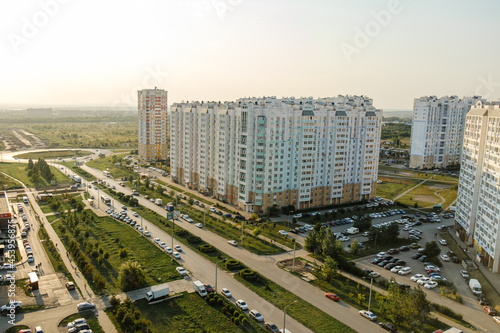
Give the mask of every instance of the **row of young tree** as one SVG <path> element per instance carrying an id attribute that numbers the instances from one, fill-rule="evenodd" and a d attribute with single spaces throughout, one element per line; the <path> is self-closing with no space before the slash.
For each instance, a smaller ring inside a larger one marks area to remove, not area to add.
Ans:
<path id="1" fill-rule="evenodd" d="M 45 160 L 41 158 L 39 158 L 36 163 L 32 161 L 34 160 L 30 159 L 29 159 L 27 167 L 28 175 L 34 183 L 40 182 L 39 181 L 41 176 L 42 177 L 47 181 L 50 182 L 54 177 L 54 176 L 51 171 L 49 166 Z"/>

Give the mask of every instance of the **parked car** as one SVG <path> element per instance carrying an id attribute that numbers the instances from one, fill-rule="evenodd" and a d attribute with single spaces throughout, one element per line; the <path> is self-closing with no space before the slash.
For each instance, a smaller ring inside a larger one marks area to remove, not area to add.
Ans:
<path id="1" fill-rule="evenodd" d="M 359 313 L 362 316 L 372 321 L 374 321 L 378 318 L 370 311 L 364 310 L 360 310 Z"/>
<path id="2" fill-rule="evenodd" d="M 229 240 L 228 243 L 233 246 L 237 246 L 237 242 L 234 240 Z"/>
<path id="3" fill-rule="evenodd" d="M 181 252 L 182 252 L 182 249 L 180 245 L 175 245 L 174 248 L 176 251 Z"/>
<path id="4" fill-rule="evenodd" d="M 386 323 L 382 322 L 378 324 L 380 325 L 379 326 L 385 330 L 386 330 L 390 332 L 397 332 L 396 327 L 396 326 L 390 323 Z"/>
<path id="5" fill-rule="evenodd" d="M 424 286 L 425 288 L 430 289 L 434 288 L 438 286 L 438 283 L 434 281 L 429 281 L 425 283 Z"/>
<path id="6" fill-rule="evenodd" d="M 73 282 L 67 282 L 66 284 L 66 288 L 69 290 L 75 290 L 75 286 Z"/>
<path id="7" fill-rule="evenodd" d="M 177 272 L 181 275 L 183 276 L 187 275 L 187 271 L 182 267 L 176 267 Z"/>
<path id="8" fill-rule="evenodd" d="M 265 323 L 265 327 L 267 331 L 272 332 L 277 332 L 279 333 L 279 330 L 277 326 L 273 323 Z"/>
<path id="9" fill-rule="evenodd" d="M 484 306 L 483 307 L 483 308 L 486 312 L 488 315 L 493 316 L 497 316 L 498 314 L 498 312 L 493 308 L 487 305 L 486 305 Z"/>
<path id="10" fill-rule="evenodd" d="M 465 279 L 469 279 L 470 277 L 468 271 L 464 270 L 461 270 L 460 272 L 461 276 Z"/>
<path id="11" fill-rule="evenodd" d="M 249 316 L 254 319 L 258 322 L 260 322 L 264 321 L 264 317 L 260 314 L 260 312 L 255 309 L 251 309 L 249 313 Z"/>
<path id="12" fill-rule="evenodd" d="M 173 255 L 175 259 L 180 259 L 181 257 L 179 253 L 177 252 L 173 252 Z"/>
<path id="13" fill-rule="evenodd" d="M 240 299 L 235 302 L 235 305 L 242 310 L 248 310 L 248 306 L 244 300 Z"/>
<path id="14" fill-rule="evenodd" d="M 221 294 L 225 296 L 227 298 L 231 298 L 232 296 L 231 292 L 228 290 L 230 289 L 224 288 L 221 289 Z"/>
<path id="15" fill-rule="evenodd" d="M 447 245 L 447 241 L 444 239 L 440 239 L 439 242 L 440 245 L 446 246 Z"/>

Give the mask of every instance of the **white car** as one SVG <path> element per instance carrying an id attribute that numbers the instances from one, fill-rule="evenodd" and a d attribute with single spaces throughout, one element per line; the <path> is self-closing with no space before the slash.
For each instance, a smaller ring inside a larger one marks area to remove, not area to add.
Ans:
<path id="1" fill-rule="evenodd" d="M 420 285 L 424 285 L 428 282 L 432 280 L 428 277 L 424 277 L 418 280 L 417 281 L 418 284 Z"/>
<path id="2" fill-rule="evenodd" d="M 392 268 L 391 271 L 391 272 L 396 273 L 397 273 L 404 267 L 402 266 L 396 266 Z"/>
<path id="3" fill-rule="evenodd" d="M 147 232 L 144 232 L 144 236 L 149 237 L 151 237 L 151 233 L 149 231 L 145 231 Z"/>
<path id="4" fill-rule="evenodd" d="M 86 320 L 84 318 L 81 318 L 77 319 L 69 323 L 68 322 L 67 328 L 69 329 L 74 327 L 78 325 L 85 324 L 86 324 Z"/>
<path id="5" fill-rule="evenodd" d="M 425 275 L 421 274 L 417 274 L 411 277 L 412 282 L 413 281 L 416 282 L 420 279 L 425 277 Z"/>
<path id="6" fill-rule="evenodd" d="M 166 247 L 165 251 L 169 254 L 172 254 L 173 251 L 171 247 Z"/>
<path id="7" fill-rule="evenodd" d="M 302 214 L 298 213 L 300 214 L 297 214 L 293 215 L 293 218 L 301 218 L 302 216 Z"/>
<path id="8" fill-rule="evenodd" d="M 440 244 L 444 246 L 448 245 L 447 244 L 447 241 L 444 239 L 440 239 L 439 241 L 439 245 Z"/>
<path id="9" fill-rule="evenodd" d="M 248 306 L 244 300 L 240 299 L 235 302 L 236 306 L 240 308 L 242 310 L 248 310 Z"/>
<path id="10" fill-rule="evenodd" d="M 173 254 L 174 258 L 179 259 L 181 258 L 180 254 L 177 252 L 173 252 Z"/>
<path id="11" fill-rule="evenodd" d="M 398 272 L 399 275 L 406 275 L 411 273 L 411 268 L 409 267 L 405 267 L 400 270 Z"/>
<path id="12" fill-rule="evenodd" d="M 372 321 L 374 321 L 378 318 L 370 311 L 364 310 L 360 310 L 362 311 L 359 311 L 359 314 L 364 317 Z"/>
<path id="13" fill-rule="evenodd" d="M 136 212 L 135 212 L 132 214 L 136 217 L 139 217 L 139 214 Z"/>
<path id="14" fill-rule="evenodd" d="M 279 234 L 283 236 L 288 236 L 288 233 L 284 230 L 279 230 Z"/>
<path id="15" fill-rule="evenodd" d="M 164 249 L 168 246 L 163 242 L 160 242 L 159 245 L 161 247 Z"/>
<path id="16" fill-rule="evenodd" d="M 182 249 L 180 245 L 175 245 L 174 248 L 176 251 L 181 252 L 182 252 Z"/>
<path id="17" fill-rule="evenodd" d="M 161 241 L 159 238 L 155 238 L 154 241 L 154 242 L 159 244 Z"/>
<path id="18" fill-rule="evenodd" d="M 237 246 L 237 242 L 234 240 L 229 240 L 228 243 L 233 246 Z"/>
<path id="19" fill-rule="evenodd" d="M 202 228 L 204 226 L 200 223 L 196 223 L 195 226 L 199 228 Z"/>
<path id="20" fill-rule="evenodd" d="M 256 320 L 258 322 L 262 322 L 264 321 L 264 317 L 260 314 L 260 312 L 255 309 L 251 309 L 249 313 L 249 316 Z"/>
<path id="21" fill-rule="evenodd" d="M 230 293 L 229 289 L 225 288 L 223 288 L 222 287 L 221 292 L 226 298 L 231 298 L 232 296 L 231 291 Z"/>
<path id="22" fill-rule="evenodd" d="M 470 278 L 470 276 L 468 272 L 469 271 L 463 270 L 461 270 L 460 273 L 463 278 L 466 279 Z"/>
<path id="23" fill-rule="evenodd" d="M 350 239 L 350 238 L 346 236 L 343 236 L 339 238 L 339 241 L 343 242 L 351 240 Z"/>
<path id="24" fill-rule="evenodd" d="M 380 274 L 377 272 L 372 272 L 368 274 L 369 276 L 370 277 L 375 278 L 380 277 Z"/>
<path id="25" fill-rule="evenodd" d="M 425 283 L 424 287 L 428 289 L 430 289 L 434 288 L 438 286 L 438 283 L 434 281 L 427 281 L 429 282 Z"/>
<path id="26" fill-rule="evenodd" d="M 440 257 L 443 261 L 448 262 L 450 261 L 450 259 L 448 255 L 444 254 L 441 254 L 443 255 L 440 255 Z"/>
<path id="27" fill-rule="evenodd" d="M 176 269 L 178 273 L 182 275 L 183 276 L 187 275 L 187 271 L 182 267 L 177 267 Z"/>

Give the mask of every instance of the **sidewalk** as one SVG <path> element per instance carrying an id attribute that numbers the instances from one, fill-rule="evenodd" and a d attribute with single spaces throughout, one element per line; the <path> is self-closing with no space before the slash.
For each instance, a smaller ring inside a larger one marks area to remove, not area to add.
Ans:
<path id="1" fill-rule="evenodd" d="M 99 310 L 102 310 L 109 305 L 107 301 L 107 297 L 99 297 L 94 295 L 82 273 L 74 266 L 69 257 L 65 255 L 67 251 L 64 247 L 62 242 L 48 221 L 38 205 L 35 205 L 31 207 L 38 215 L 42 224 L 45 228 L 50 238 L 56 246 L 59 252 L 60 256 L 66 267 L 72 276 L 76 284 L 79 288 L 82 294 L 82 298 L 94 302 Z M 105 332 L 115 333 L 116 331 L 115 327 L 107 315 L 104 311 L 95 312 L 99 322 Z M 35 191 L 26 191 L 27 196 L 31 196 L 30 201 L 35 202 L 36 189 Z M 75 305 L 75 312 L 77 311 Z"/>

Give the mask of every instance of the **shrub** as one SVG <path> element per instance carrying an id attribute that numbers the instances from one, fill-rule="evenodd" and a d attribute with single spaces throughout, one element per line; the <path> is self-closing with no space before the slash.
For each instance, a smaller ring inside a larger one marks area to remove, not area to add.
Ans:
<path id="1" fill-rule="evenodd" d="M 254 271 L 247 268 L 242 270 L 238 273 L 243 279 L 250 281 L 258 281 L 259 279 L 259 274 L 255 271 Z"/>
<path id="2" fill-rule="evenodd" d="M 434 310 L 444 315 L 457 320 L 462 320 L 463 316 L 462 315 L 455 312 L 451 309 L 445 306 L 439 304 L 433 303 L 432 304 L 432 308 L 433 306 Z"/>
<path id="3" fill-rule="evenodd" d="M 190 243 L 199 243 L 201 242 L 201 238 L 197 236 L 189 236 L 185 239 Z"/>
<path id="4" fill-rule="evenodd" d="M 235 270 L 243 267 L 243 265 L 240 261 L 232 259 L 227 259 L 225 263 L 226 269 L 231 270 Z"/>
<path id="5" fill-rule="evenodd" d="M 187 235 L 187 231 L 182 229 L 177 229 L 176 231 L 175 229 L 175 234 L 179 236 L 183 236 Z"/>
<path id="6" fill-rule="evenodd" d="M 204 244 L 200 246 L 199 245 L 199 250 L 204 253 L 207 253 L 215 250 L 215 249 L 212 245 L 208 244 Z"/>
<path id="7" fill-rule="evenodd" d="M 119 254 L 120 258 L 123 258 L 127 256 L 128 254 L 126 248 L 123 248 L 119 250 Z"/>

